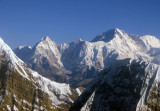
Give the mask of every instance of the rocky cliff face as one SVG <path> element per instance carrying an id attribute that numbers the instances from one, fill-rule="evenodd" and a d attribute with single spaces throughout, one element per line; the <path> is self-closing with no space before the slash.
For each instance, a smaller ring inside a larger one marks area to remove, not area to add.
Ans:
<path id="1" fill-rule="evenodd" d="M 79 96 L 82 91 L 83 90 L 79 88 L 75 89 L 71 88 L 68 84 L 63 84 L 52 81 L 44 77 L 43 77 L 36 72 L 26 67 L 25 63 L 18 58 L 13 52 L 8 45 L 4 43 L 4 42 L 0 37 L 0 110 L 3 111 L 14 111 L 20 111 L 27 110 L 31 111 L 35 110 L 42 111 L 62 111 L 67 110 L 70 106 L 71 103 Z"/>
<path id="2" fill-rule="evenodd" d="M 92 111 L 156 111 L 160 110 L 159 102 L 160 98 L 159 94 L 160 74 L 160 66 L 154 64 L 148 63 L 141 61 L 129 59 L 125 59 L 123 60 L 119 60 L 114 63 L 109 67 L 101 72 L 98 77 L 92 85 L 85 90 L 82 94 L 75 102 L 72 106 L 70 110 L 71 111 L 80 111 L 78 110 L 85 111 L 89 110 Z"/>

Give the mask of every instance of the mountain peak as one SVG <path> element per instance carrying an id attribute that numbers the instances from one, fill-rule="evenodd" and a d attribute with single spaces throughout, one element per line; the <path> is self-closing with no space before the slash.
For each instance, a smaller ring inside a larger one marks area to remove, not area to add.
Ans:
<path id="1" fill-rule="evenodd" d="M 85 40 L 82 40 L 81 38 L 72 42 L 73 43 L 79 43 Z"/>
<path id="2" fill-rule="evenodd" d="M 115 29 L 111 29 L 107 31 L 102 33 L 103 34 L 100 34 L 94 38 L 91 42 L 95 42 L 100 41 L 108 42 L 114 38 L 116 34 L 121 35 L 123 35 L 125 32 L 117 28 L 113 28 Z"/>
<path id="3" fill-rule="evenodd" d="M 50 36 L 46 36 L 44 37 L 40 40 L 41 41 L 37 43 L 34 47 L 40 46 L 43 47 L 49 46 L 53 46 L 53 43 L 55 47 L 56 45 L 57 44 L 48 37 Z"/>
<path id="4" fill-rule="evenodd" d="M 108 31 L 120 32 L 121 30 L 117 28 L 112 28 L 114 29 L 109 29 Z M 107 31 L 106 30 L 106 32 L 107 32 Z"/>
<path id="5" fill-rule="evenodd" d="M 0 37 L 0 44 L 4 43 L 3 39 Z"/>
<path id="6" fill-rule="evenodd" d="M 125 32 L 117 28 L 112 28 L 114 29 L 111 29 L 107 31 L 102 33 L 103 34 L 113 33 L 115 36 L 115 34 Z"/>
<path id="7" fill-rule="evenodd" d="M 5 55 L 2 57 L 0 57 L 2 59 L 0 60 L 5 60 L 10 62 L 10 64 L 9 64 L 11 68 L 16 69 L 20 72 L 22 76 L 28 79 L 28 76 L 24 70 L 23 72 L 21 65 L 24 64 L 23 61 L 22 61 L 17 57 L 9 46 L 5 43 L 1 37 L 0 38 L 0 56 Z"/>
<path id="8" fill-rule="evenodd" d="M 148 35 L 144 35 L 146 36 L 142 36 L 141 39 L 141 41 L 142 39 L 145 44 L 147 48 L 148 49 L 153 48 L 151 47 L 156 48 L 160 48 L 160 40 L 154 36 Z"/>
<path id="9" fill-rule="evenodd" d="M 1 37 L 0 38 L 0 44 L 1 50 L 0 51 L 3 50 L 7 52 L 8 53 L 12 52 L 11 48 L 5 43 Z"/>
<path id="10" fill-rule="evenodd" d="M 25 48 L 32 49 L 32 47 L 30 46 L 25 45 L 23 46 L 19 46 L 18 49 L 20 50 Z"/>
<path id="11" fill-rule="evenodd" d="M 33 48 L 39 48 L 37 47 L 42 48 L 43 46 L 44 49 L 48 49 L 50 47 L 56 47 L 56 43 L 49 38 L 49 36 L 46 36 L 42 38 L 41 41 L 36 44 Z"/>
<path id="12" fill-rule="evenodd" d="M 39 42 L 33 47 L 34 51 L 31 53 L 33 53 L 32 60 L 34 60 L 34 63 L 39 64 L 43 63 L 40 61 L 44 60 L 44 57 L 46 61 L 52 61 L 52 62 L 48 64 L 52 67 L 60 68 L 58 67 L 63 67 L 63 65 L 60 59 L 61 55 L 57 47 L 57 44 L 53 41 L 47 36 L 45 37 L 43 37 L 40 42 Z"/>
<path id="13" fill-rule="evenodd" d="M 51 39 L 50 40 L 49 36 L 46 36 L 42 38 L 41 41 L 50 41 Z"/>

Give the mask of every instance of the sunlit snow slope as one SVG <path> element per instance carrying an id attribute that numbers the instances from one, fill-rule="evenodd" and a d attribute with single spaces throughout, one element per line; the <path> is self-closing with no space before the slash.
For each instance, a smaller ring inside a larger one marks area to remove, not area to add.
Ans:
<path id="1" fill-rule="evenodd" d="M 26 57 L 30 60 L 26 60 L 27 63 L 31 64 L 31 68 L 37 71 L 42 75 L 44 75 L 50 79 L 55 78 L 53 79 L 57 81 L 68 82 L 73 85 L 80 86 L 85 86 L 96 77 L 98 72 L 104 69 L 116 60 L 120 60 L 122 59 L 129 58 L 146 61 L 147 62 L 151 62 L 156 64 L 160 64 L 160 44 L 160 40 L 153 36 L 148 36 L 150 35 L 140 37 L 140 36 L 132 34 L 128 34 L 124 31 L 117 28 L 113 29 L 111 29 L 97 36 L 92 40 L 89 42 L 90 41 L 78 40 L 74 41 L 68 44 L 63 44 L 57 45 L 47 37 L 47 38 L 42 40 L 42 41 L 33 47 L 36 47 L 31 50 L 38 49 L 38 51 L 32 51 L 37 56 L 30 56 Z M 25 48 L 18 48 L 21 49 L 14 52 L 24 61 L 23 57 L 24 59 L 23 53 L 26 53 L 26 51 L 21 51 Z M 38 47 L 41 42 L 44 44 L 39 46 L 41 46 L 54 47 L 54 51 L 49 50 L 49 48 L 39 47 Z M 59 65 L 55 65 L 57 66 L 53 68 L 51 63 L 55 64 L 60 63 Z M 58 56 L 55 56 L 47 52 L 52 52 Z M 28 55 L 32 54 L 28 50 Z M 55 57 L 52 61 L 51 57 Z M 45 41 L 50 41 L 48 42 L 43 42 Z M 32 60 L 34 61 L 29 61 Z M 66 78 L 68 79 L 63 79 Z"/>
<path id="2" fill-rule="evenodd" d="M 3 40 L 0 37 L 0 110 L 10 110 L 8 111 L 14 110 L 18 111 L 27 110 L 39 110 L 37 111 L 44 110 L 48 111 L 61 110 L 67 110 L 70 106 L 71 103 L 80 95 L 81 91 L 79 88 L 75 89 L 71 88 L 68 84 L 63 83 L 63 84 L 52 81 L 40 75 L 36 72 L 26 67 L 25 63 L 17 57 L 7 44 L 5 44 Z"/>

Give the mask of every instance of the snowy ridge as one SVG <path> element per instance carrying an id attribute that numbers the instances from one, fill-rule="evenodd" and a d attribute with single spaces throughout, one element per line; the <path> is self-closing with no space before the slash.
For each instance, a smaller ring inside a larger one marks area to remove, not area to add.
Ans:
<path id="1" fill-rule="evenodd" d="M 33 57 L 35 64 L 38 60 L 39 62 L 40 56 L 44 56 L 44 57 L 48 58 L 48 59 L 53 61 L 56 60 L 56 62 L 52 62 L 55 64 L 59 66 L 59 67 L 63 67 L 63 65 L 60 60 L 61 56 L 61 55 L 58 50 L 56 44 L 56 43 L 49 39 L 51 38 L 47 37 L 49 36 L 42 38 L 40 42 L 33 48 L 35 48 L 35 52 Z"/>
<path id="2" fill-rule="evenodd" d="M 54 105 L 58 105 L 64 103 L 68 101 L 69 102 L 73 102 L 73 100 L 67 96 L 72 95 L 71 89 L 69 85 L 69 84 L 62 83 L 58 83 L 50 80 L 40 75 L 36 72 L 32 70 L 30 70 L 31 73 L 36 80 L 37 83 L 40 84 L 41 87 L 43 91 L 47 93 L 51 99 Z M 79 93 L 76 89 L 77 93 L 78 95 L 80 92 Z"/>
<path id="3" fill-rule="evenodd" d="M 142 36 L 141 38 L 145 44 L 148 50 L 151 48 L 160 48 L 160 40 L 155 37 L 156 36 L 147 35 L 146 36 Z"/>
<path id="4" fill-rule="evenodd" d="M 32 48 L 33 47 L 29 46 L 23 45 L 25 46 L 19 46 L 18 49 L 20 50 L 27 47 L 27 48 L 32 49 Z"/>
<path id="5" fill-rule="evenodd" d="M 149 97 L 145 95 L 147 95 L 147 92 L 151 92 L 149 91 L 153 88 L 152 87 L 154 88 L 154 84 L 157 88 L 158 86 L 158 85 L 160 82 L 160 66 L 155 64 L 149 63 L 145 70 L 145 72 L 146 72 L 148 73 L 147 78 L 145 82 L 145 85 L 146 83 L 148 87 L 147 88 L 143 90 L 143 88 L 141 92 L 142 96 L 137 105 L 136 111 L 147 110 L 148 106 L 145 105 L 145 104 Z M 154 70 L 154 74 L 153 72 Z"/>
<path id="6" fill-rule="evenodd" d="M 68 80 L 69 77 L 64 74 L 70 74 L 71 72 L 65 69 L 61 60 L 61 54 L 67 48 L 67 44 L 61 45 L 62 50 L 61 50 L 62 52 L 61 52 L 57 49 L 60 48 L 58 45 L 47 36 L 45 37 L 44 37 L 32 48 L 31 48 L 28 46 L 23 47 L 15 49 L 14 51 L 18 57 L 22 59 L 27 65 L 30 68 L 36 71 L 40 74 L 51 79 L 52 80 L 54 80 L 58 82 L 63 82 L 67 80 Z"/>
<path id="7" fill-rule="evenodd" d="M 62 61 L 67 68 L 71 70 L 72 69 L 74 69 L 74 67 L 87 67 L 91 68 L 92 66 L 96 68 L 97 69 L 103 69 L 109 64 L 116 60 L 127 58 L 140 59 L 140 60 L 151 61 L 151 60 L 150 56 L 146 54 L 144 47 L 143 41 L 138 37 L 135 35 L 129 35 L 123 31 L 122 31 L 118 29 L 113 29 L 106 32 L 106 35 L 98 36 L 99 37 L 97 40 L 97 37 L 90 42 L 84 41 L 83 40 L 75 41 L 69 44 L 69 47 L 64 52 L 62 56 Z M 111 38 L 110 40 L 106 42 L 106 40 L 108 36 Z M 107 35 L 111 33 L 113 34 L 109 35 Z M 70 59 L 72 58 L 73 60 Z"/>
<path id="8" fill-rule="evenodd" d="M 8 45 L 4 43 L 4 42 L 0 37 L 0 56 L 2 56 L 2 58 L 0 58 L 0 64 L 1 66 L 1 62 L 3 58 L 5 61 L 9 61 L 9 67 L 12 68 L 12 71 L 18 71 L 17 75 L 18 74 L 19 74 L 23 77 L 21 78 L 26 78 L 26 81 L 30 81 L 32 83 L 34 83 L 30 86 L 34 86 L 39 89 L 40 88 L 45 94 L 49 95 L 50 100 L 52 101 L 52 105 L 57 107 L 60 108 L 62 107 L 58 106 L 59 105 L 63 104 L 68 105 L 73 102 L 76 98 L 72 98 L 72 95 L 74 95 L 74 97 L 78 97 L 81 93 L 81 91 L 77 88 L 78 89 L 71 88 L 69 84 L 62 83 L 58 83 L 50 80 L 40 75 L 36 72 L 26 67 L 25 63 L 17 57 Z M 10 108 L 8 105 L 7 108 Z M 19 102 L 16 100 L 15 98 L 16 102 Z M 5 54 L 5 56 L 2 55 Z M 17 82 L 19 80 L 18 78 Z M 3 64 L 5 64 L 4 62 Z M 26 82 L 28 83 L 30 82 Z M 21 105 L 21 102 L 20 103 Z"/>
<path id="9" fill-rule="evenodd" d="M 5 60 L 6 58 L 6 60 L 11 62 L 11 65 L 10 65 L 13 69 L 14 71 L 16 69 L 22 76 L 28 79 L 29 79 L 27 74 L 23 68 L 23 66 L 24 62 L 18 58 L 7 44 L 6 45 L 2 39 L 1 37 L 0 40 L 0 53 L 3 54 L 5 53 L 6 57 Z M 20 67 L 20 71 L 19 69 Z"/>
<path id="10" fill-rule="evenodd" d="M 63 53 L 69 46 L 69 45 L 65 43 L 63 44 L 58 44 L 57 46 L 60 53 L 63 54 Z"/>
<path id="11" fill-rule="evenodd" d="M 117 28 L 116 29 L 112 29 L 105 32 L 97 36 L 90 42 L 82 40 L 82 39 L 74 41 L 68 44 L 62 44 L 58 45 L 47 37 L 43 38 L 32 50 L 35 49 L 35 50 L 31 52 L 35 52 L 32 56 L 28 56 L 29 60 L 25 61 L 33 66 L 36 66 L 36 68 L 29 67 L 37 71 L 44 76 L 50 78 L 49 76 L 45 76 L 45 75 L 49 75 L 58 74 L 72 74 L 73 78 L 70 79 L 76 78 L 76 80 L 83 80 L 89 76 L 91 80 L 92 79 L 98 75 L 96 75 L 96 71 L 100 71 L 104 69 L 114 62 L 114 61 L 129 58 L 140 60 L 147 62 L 151 62 L 156 64 L 160 64 L 160 40 L 153 36 L 145 36 L 141 37 L 137 35 L 132 34 L 128 34 L 124 31 Z M 54 47 L 54 51 L 53 51 L 48 47 Z M 69 81 L 68 76 L 67 80 L 62 81 L 64 82 Z M 52 68 L 47 69 L 48 67 L 49 66 Z M 21 52 L 22 54 L 26 51 L 22 52 L 24 51 Z M 56 78 L 55 80 L 60 80 Z M 45 73 L 49 71 L 49 73 Z M 92 72 L 95 71 L 95 73 Z M 21 59 L 24 60 L 26 59 Z M 63 67 L 63 72 L 62 70 Z M 65 71 L 67 70 L 68 72 Z"/>
<path id="12" fill-rule="evenodd" d="M 89 106 L 93 104 L 93 100 L 95 95 L 95 92 L 93 92 L 93 93 L 90 97 L 85 104 L 81 109 L 81 111 L 90 111 L 90 107 Z"/>
<path id="13" fill-rule="evenodd" d="M 91 42 L 95 42 L 100 41 L 109 42 L 114 38 L 116 34 L 123 34 L 121 33 L 122 31 L 117 28 L 113 29 L 111 29 L 107 31 L 102 33 L 103 34 L 100 34 L 94 38 Z"/>
<path id="14" fill-rule="evenodd" d="M 83 111 L 86 108 L 90 108 L 86 110 L 93 111 L 99 110 L 112 111 L 120 111 L 118 110 L 125 111 L 134 111 L 136 108 L 136 111 L 141 111 L 154 110 L 159 104 L 158 100 L 160 97 L 158 96 L 160 80 L 160 66 L 152 63 L 145 63 L 147 62 L 131 59 L 123 59 L 125 60 L 120 60 L 116 61 L 109 67 L 101 72 L 98 77 L 92 85 L 85 90 L 82 94 L 75 102 L 72 106 L 70 111 L 76 111 L 77 109 Z M 94 91 L 95 92 L 94 97 L 93 99 L 92 95 Z M 82 105 L 84 106 L 80 107 L 78 107 Z M 92 102 L 91 106 L 89 103 L 91 103 Z M 87 100 L 85 99 L 88 98 Z"/>
<path id="15" fill-rule="evenodd" d="M 139 60 L 149 61 L 157 64 L 154 59 L 154 57 L 149 57 L 151 56 L 147 53 L 150 49 L 155 48 L 160 48 L 160 40 L 153 36 L 149 36 L 149 35 L 141 37 L 132 34 L 128 34 L 122 30 L 116 28 L 107 31 L 95 37 L 91 42 L 85 41 L 81 39 L 71 42 L 73 43 L 67 44 L 62 44 L 58 45 L 47 36 L 41 39 L 41 43 L 40 41 L 35 47 L 35 53 L 31 60 L 35 63 L 41 63 L 42 61 L 43 56 L 47 58 L 48 61 L 52 61 L 53 62 L 55 67 L 63 67 L 63 66 L 67 69 L 71 71 L 78 68 L 89 67 L 89 69 L 92 67 L 99 70 L 103 69 L 108 66 L 107 65 L 111 63 L 115 60 L 118 60 L 126 58 L 140 59 Z M 51 52 L 53 53 L 48 53 Z"/>

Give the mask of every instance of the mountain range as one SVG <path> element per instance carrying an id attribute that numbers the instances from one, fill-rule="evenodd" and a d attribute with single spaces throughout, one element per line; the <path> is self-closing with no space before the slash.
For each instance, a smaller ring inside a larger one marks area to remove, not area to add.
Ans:
<path id="1" fill-rule="evenodd" d="M 36 44 L 32 47 L 28 46 L 20 46 L 12 51 L 10 47 L 0 38 L 0 111 L 27 111 L 25 110 L 34 111 L 160 111 L 160 58 L 160 40 L 153 36 L 147 35 L 142 37 L 134 34 L 128 34 L 122 30 L 115 28 L 98 35 L 92 41 L 77 40 L 67 44 L 57 44 L 48 37 L 49 36 L 43 38 Z M 86 87 L 85 91 L 83 87 Z"/>
<path id="2" fill-rule="evenodd" d="M 118 60 L 114 62 L 107 68 L 101 72 L 97 78 L 82 94 L 74 103 L 71 108 L 70 111 L 121 111 L 159 111 L 160 109 L 160 77 L 160 66 L 155 64 L 137 60 L 131 59 L 125 59 L 121 60 Z"/>
<path id="3" fill-rule="evenodd" d="M 0 111 L 28 111 L 26 110 L 33 111 L 64 111 L 68 109 L 73 101 L 80 95 L 83 90 L 83 88 L 71 88 L 69 84 L 62 83 L 58 83 L 50 80 L 42 76 L 36 72 L 28 68 L 24 62 L 16 56 L 9 46 L 0 38 Z"/>
<path id="4" fill-rule="evenodd" d="M 52 80 L 59 82 L 63 82 L 72 84 L 75 87 L 81 86 L 86 87 L 93 79 L 97 77 L 98 72 L 104 69 L 112 63 L 113 61 L 128 58 L 136 59 L 154 63 L 159 64 L 160 60 L 159 58 L 160 52 L 159 47 L 160 49 L 160 40 L 153 36 L 148 35 L 140 37 L 140 36 L 132 34 L 128 34 L 125 32 L 117 28 L 111 29 L 101 34 L 97 35 L 94 39 L 90 41 L 78 40 L 72 42 L 68 44 L 64 43 L 65 44 L 57 44 L 48 37 L 45 37 L 32 48 L 29 46 L 21 46 L 14 50 L 17 56 L 23 60 L 27 65 L 29 67 L 34 70 L 38 72 L 42 75 Z"/>

